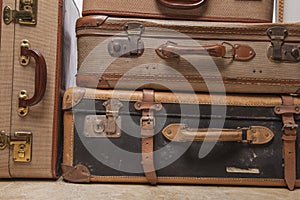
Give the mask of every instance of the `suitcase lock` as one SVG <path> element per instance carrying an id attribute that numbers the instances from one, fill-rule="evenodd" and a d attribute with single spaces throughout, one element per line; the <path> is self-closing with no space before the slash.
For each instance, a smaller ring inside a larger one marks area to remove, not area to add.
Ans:
<path id="1" fill-rule="evenodd" d="M 115 99 L 108 99 L 110 100 L 104 102 L 103 105 L 106 109 L 106 115 L 88 115 L 85 117 L 84 128 L 84 135 L 87 137 L 109 138 L 119 138 L 121 135 L 120 124 L 121 126 L 121 119 L 119 115 L 119 111 L 122 106 L 123 108 L 123 105 L 119 100 Z"/>
<path id="2" fill-rule="evenodd" d="M 144 25 L 138 22 L 128 22 L 124 25 L 124 29 L 127 35 L 127 38 L 115 38 L 111 40 L 108 44 L 108 50 L 109 54 L 113 57 L 137 57 L 142 55 L 144 51 L 144 44 L 142 40 L 141 39 L 141 35 L 142 35 L 144 31 Z"/>
<path id="3" fill-rule="evenodd" d="M 16 23 L 18 23 L 24 25 L 36 25 L 37 23 L 37 0 L 20 0 L 19 11 L 15 10 L 8 6 L 5 6 L 4 10 L 3 11 L 3 19 L 5 24 L 7 25 L 14 21 Z"/>
<path id="4" fill-rule="evenodd" d="M 15 132 L 13 137 L 10 137 L 9 134 L 8 134 L 3 131 L 1 131 L 0 134 L 0 150 L 4 150 L 7 146 L 13 146 L 13 161 L 16 162 L 27 162 L 27 163 L 31 161 L 32 140 L 32 133 L 30 132 Z"/>
<path id="5" fill-rule="evenodd" d="M 296 63 L 300 61 L 300 46 L 293 44 L 287 44 L 286 45 L 285 40 L 288 36 L 288 31 L 285 27 L 277 26 L 276 27 L 272 27 L 267 30 L 268 35 L 271 40 L 271 46 L 269 46 L 267 53 L 268 58 L 275 61 L 280 61 L 291 62 Z"/>

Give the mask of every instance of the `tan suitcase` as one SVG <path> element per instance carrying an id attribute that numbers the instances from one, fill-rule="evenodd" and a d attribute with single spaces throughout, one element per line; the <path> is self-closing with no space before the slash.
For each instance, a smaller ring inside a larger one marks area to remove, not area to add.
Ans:
<path id="1" fill-rule="evenodd" d="M 60 115 L 60 91 L 61 85 L 60 78 L 61 47 L 62 15 L 62 0 L 33 0 L 29 1 L 17 0 L 1 0 L 1 34 L 0 69 L 1 74 L 0 85 L 0 104 L 1 112 L 0 119 L 1 123 L 0 128 L 0 178 L 56 178 L 58 175 L 58 158 L 60 154 L 59 149 L 58 141 L 60 125 L 59 123 Z"/>
<path id="2" fill-rule="evenodd" d="M 160 90 L 214 92 L 254 93 L 296 93 L 300 87 L 299 75 L 300 71 L 300 23 L 237 23 L 186 21 L 182 20 L 166 20 L 112 17 L 101 15 L 83 17 L 77 21 L 77 29 L 79 60 L 79 68 L 77 80 L 77 86 L 103 89 L 107 88 L 124 89 L 149 88 Z"/>
<path id="3" fill-rule="evenodd" d="M 271 22 L 272 20 L 273 8 L 274 0 L 219 0 L 142 0 L 83 0 L 83 15 L 95 15 L 102 14 L 111 16 L 128 17 L 151 18 L 174 19 L 202 20 L 205 21 L 218 21 L 253 22 Z"/>

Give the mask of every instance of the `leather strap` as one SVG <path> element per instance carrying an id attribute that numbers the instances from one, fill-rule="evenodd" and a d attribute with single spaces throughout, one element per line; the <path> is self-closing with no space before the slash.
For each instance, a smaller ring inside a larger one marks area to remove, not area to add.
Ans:
<path id="1" fill-rule="evenodd" d="M 164 128 L 162 132 L 165 138 L 169 139 L 170 141 L 181 142 L 193 141 L 197 141 L 204 142 L 202 141 L 211 142 L 241 142 L 259 145 L 260 144 L 265 144 L 271 141 L 274 137 L 274 133 L 269 129 L 263 126 L 252 126 L 243 128 L 231 129 L 222 129 L 212 128 L 208 129 L 206 128 L 202 128 L 196 129 L 190 128 L 185 124 L 178 124 L 174 123 L 176 124 L 171 124 Z"/>
<path id="2" fill-rule="evenodd" d="M 140 122 L 141 124 L 142 147 L 142 163 L 145 175 L 150 184 L 155 185 L 156 185 L 157 181 L 157 176 L 155 170 L 153 152 L 154 147 L 153 143 L 154 129 L 155 125 L 154 118 L 154 110 L 160 110 L 162 107 L 160 103 L 154 103 L 154 91 L 152 90 L 143 90 L 143 101 L 141 102 L 136 102 L 134 107 L 138 110 L 142 110 L 142 117 Z"/>
<path id="3" fill-rule="evenodd" d="M 230 58 L 231 58 L 236 61 L 248 61 L 254 58 L 256 54 L 253 48 L 248 45 L 242 44 L 232 44 L 225 42 L 224 41 L 221 45 L 217 44 L 216 45 L 198 46 L 182 46 L 170 41 L 166 43 L 161 45 L 155 50 L 158 56 L 163 59 L 168 59 L 177 58 L 183 55 L 205 55 L 213 57 Z"/>
<path id="4" fill-rule="evenodd" d="M 284 125 L 283 128 L 284 133 L 282 137 L 283 143 L 283 148 L 284 170 L 284 175 L 286 183 L 289 189 L 289 190 L 293 190 L 295 186 L 296 178 L 296 143 L 297 129 L 298 125 L 295 122 L 294 117 L 294 113 L 298 113 L 295 111 L 297 110 L 285 109 L 285 107 L 289 108 L 294 105 L 293 97 L 291 96 L 282 96 L 282 99 L 283 103 L 281 106 L 277 106 L 275 110 L 275 113 L 281 113 L 282 115 L 282 120 Z M 282 113 L 282 110 L 286 110 L 286 112 Z"/>
<path id="5" fill-rule="evenodd" d="M 284 16 L 284 0 L 279 0 L 278 13 L 278 22 L 281 22 L 282 23 L 284 19 L 283 20 Z"/>

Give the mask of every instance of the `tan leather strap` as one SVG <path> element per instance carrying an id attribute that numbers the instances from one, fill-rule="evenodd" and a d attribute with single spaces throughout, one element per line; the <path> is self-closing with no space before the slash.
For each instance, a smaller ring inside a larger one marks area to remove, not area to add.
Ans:
<path id="1" fill-rule="evenodd" d="M 145 175 L 150 184 L 155 185 L 157 182 L 157 178 L 155 170 L 153 153 L 154 145 L 153 147 L 154 126 L 155 128 L 154 110 L 160 110 L 162 107 L 160 103 L 154 103 L 154 91 L 152 90 L 143 90 L 143 101 L 141 102 L 136 102 L 134 107 L 138 110 L 142 110 L 142 117 L 140 121 L 141 126 L 142 146 L 142 163 Z"/>
<path id="2" fill-rule="evenodd" d="M 183 124 L 171 124 L 163 129 L 162 133 L 165 137 L 171 141 L 180 142 L 196 141 L 219 142 L 244 142 L 252 144 L 265 144 L 269 142 L 274 138 L 274 134 L 271 130 L 266 127 L 262 126 L 254 126 L 242 128 L 232 129 L 218 129 L 214 128 L 206 129 L 207 128 L 199 129 L 190 129 L 187 125 Z"/>
<path id="3" fill-rule="evenodd" d="M 276 106 L 275 111 L 275 113 L 280 114 L 282 115 L 283 127 L 283 129 L 284 133 L 282 137 L 283 143 L 283 148 L 284 170 L 284 175 L 286 183 L 289 189 L 289 190 L 293 190 L 295 186 L 296 178 L 296 141 L 297 129 L 298 125 L 295 122 L 294 117 L 294 113 L 298 113 L 299 109 L 299 107 L 295 107 L 293 106 L 294 104 L 293 97 L 291 96 L 282 96 L 282 98 L 283 104 L 280 106 Z M 295 108 L 294 111 L 291 107 Z"/>
<path id="4" fill-rule="evenodd" d="M 282 22 L 281 23 L 283 22 L 284 14 L 284 0 L 279 0 L 278 11 L 278 22 Z"/>

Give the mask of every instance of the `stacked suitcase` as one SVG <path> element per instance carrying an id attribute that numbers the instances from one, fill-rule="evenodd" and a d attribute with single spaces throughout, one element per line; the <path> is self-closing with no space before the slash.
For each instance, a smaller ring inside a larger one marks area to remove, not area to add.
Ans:
<path id="1" fill-rule="evenodd" d="M 0 119 L 1 123 L 0 128 L 0 178 L 50 178 L 55 179 L 59 177 L 62 151 L 61 143 L 62 137 L 60 136 L 62 124 L 61 121 L 61 91 L 62 87 L 61 80 L 62 13 L 62 8 L 63 4 L 61 0 L 32 0 L 28 1 L 20 0 L 0 0 L 0 15 L 1 19 L 0 24 L 0 70 L 1 74 L 0 99 L 1 112 Z"/>
<path id="2" fill-rule="evenodd" d="M 62 166 L 64 179 L 73 182 L 110 182 L 149 183 L 153 185 L 160 183 L 236 185 L 269 186 L 286 186 L 290 189 L 300 186 L 300 171 L 299 158 L 300 146 L 297 141 L 300 107 L 300 99 L 297 94 L 300 86 L 299 72 L 300 50 L 300 24 L 271 24 L 273 0 L 254 1 L 156 0 L 139 1 L 131 0 L 84 0 L 84 18 L 78 19 L 76 30 L 78 41 L 78 64 L 77 87 L 66 91 L 63 99 L 64 121 L 64 158 Z"/>

